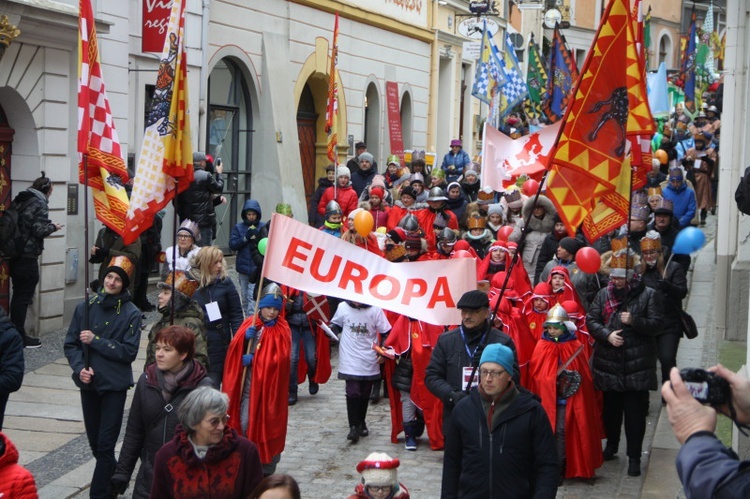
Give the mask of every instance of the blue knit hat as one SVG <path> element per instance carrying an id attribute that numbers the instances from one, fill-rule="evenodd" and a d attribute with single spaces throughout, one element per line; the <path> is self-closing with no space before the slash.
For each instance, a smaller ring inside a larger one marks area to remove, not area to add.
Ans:
<path id="1" fill-rule="evenodd" d="M 283 298 L 281 290 L 277 284 L 271 283 L 262 290 L 263 295 L 259 301 L 258 305 L 258 309 L 269 307 L 281 310 L 282 306 L 282 298 Z"/>
<path id="2" fill-rule="evenodd" d="M 512 350 L 506 346 L 498 343 L 494 343 L 486 346 L 482 354 L 480 361 L 480 366 L 487 362 L 493 362 L 502 366 L 510 375 L 514 375 L 514 355 Z"/>

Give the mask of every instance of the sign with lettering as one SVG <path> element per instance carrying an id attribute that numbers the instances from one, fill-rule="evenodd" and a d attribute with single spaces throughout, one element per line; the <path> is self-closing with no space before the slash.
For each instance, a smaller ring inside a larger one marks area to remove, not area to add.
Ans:
<path id="1" fill-rule="evenodd" d="M 398 84 L 395 82 L 386 82 L 386 92 L 388 116 L 388 123 L 390 138 L 390 149 L 389 154 L 397 154 L 403 163 L 404 159 L 402 128 L 399 106 L 399 99 Z"/>
<path id="2" fill-rule="evenodd" d="M 142 0 L 142 52 L 156 52 L 161 53 L 164 46 L 164 41 L 166 33 L 173 1 L 171 0 Z"/>

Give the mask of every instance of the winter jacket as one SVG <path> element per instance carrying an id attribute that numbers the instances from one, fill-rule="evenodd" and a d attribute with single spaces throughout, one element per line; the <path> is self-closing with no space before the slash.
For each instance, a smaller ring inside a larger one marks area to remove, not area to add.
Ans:
<path id="1" fill-rule="evenodd" d="M 484 334 L 465 335 L 467 343 L 464 343 L 461 328 L 457 328 L 440 335 L 425 373 L 425 384 L 429 391 L 443 402 L 444 428 L 455 406 L 466 394 L 463 379 L 463 368 L 472 366 L 472 359 L 467 351 L 480 352 L 486 344 L 500 343 L 512 349 L 514 353 L 514 363 L 516 378 L 519 371 L 516 352 L 516 347 L 511 337 L 497 329 L 486 326 Z M 474 377 L 476 381 L 478 374 L 478 370 Z"/>
<path id="2" fill-rule="evenodd" d="M 670 183 L 662 184 L 662 196 L 667 199 L 673 202 L 673 210 L 674 216 L 678 219 L 680 229 L 684 228 L 688 226 L 695 215 L 696 209 L 696 198 L 694 190 L 688 186 L 684 181 L 680 186 L 675 187 Z"/>
<path id="3" fill-rule="evenodd" d="M 157 333 L 162 329 L 171 325 L 187 327 L 195 334 L 195 360 L 202 364 L 204 368 L 208 369 L 209 365 L 203 307 L 193 300 L 189 298 L 187 302 L 183 307 L 175 309 L 173 324 L 172 321 L 172 310 L 167 306 L 163 311 L 160 309 L 162 316 L 151 328 L 148 339 L 145 367 L 151 365 L 155 360 L 155 345 L 153 341 Z"/>
<path id="4" fill-rule="evenodd" d="M 98 287 L 102 288 L 106 275 L 106 271 L 112 259 L 117 256 L 126 256 L 133 264 L 136 269 L 141 257 L 141 244 L 139 239 L 126 246 L 121 236 L 111 229 L 107 227 L 103 227 L 99 232 L 94 245 L 101 250 L 89 258 L 89 263 L 100 263 L 98 278 Z M 135 275 L 130 276 L 130 285 L 127 289 L 132 293 L 135 288 L 137 279 Z"/>
<path id="5" fill-rule="evenodd" d="M 230 341 L 244 320 L 243 310 L 240 297 L 236 288 L 231 279 L 228 277 L 221 280 L 216 280 L 207 286 L 198 289 L 192 297 L 203 309 L 206 332 L 207 346 L 210 370 L 212 372 L 223 372 L 224 360 Z M 206 304 L 217 301 L 222 318 L 211 323 L 206 310 Z"/>
<path id="6" fill-rule="evenodd" d="M 256 266 L 252 259 L 250 245 L 254 241 L 257 245 L 258 237 L 258 231 L 265 224 L 260 222 L 262 214 L 260 205 L 255 199 L 248 199 L 244 205 L 241 214 L 242 221 L 236 224 L 231 233 L 230 238 L 229 245 L 232 250 L 236 252 L 236 269 L 238 273 L 250 276 L 256 273 Z M 258 215 L 257 221 L 254 225 L 255 229 L 251 229 L 250 223 L 246 220 L 246 215 L 249 210 L 255 211 Z"/>
<path id="7" fill-rule="evenodd" d="M 592 364 L 595 386 L 600 391 L 634 391 L 657 390 L 656 367 L 657 352 L 655 336 L 659 334 L 663 319 L 654 291 L 639 281 L 627 294 L 625 300 L 618 311 L 612 313 L 608 321 L 604 320 L 604 312 L 609 293 L 608 287 L 601 289 L 591 304 L 586 321 L 589 332 L 596 341 Z M 622 329 L 623 345 L 619 347 L 612 346 L 606 338 L 614 331 Z M 633 315 L 632 325 L 623 325 L 620 319 L 620 311 L 628 311 Z"/>
<path id="8" fill-rule="evenodd" d="M 197 457 L 184 429 L 178 425 L 174 438 L 157 452 L 154 462 L 154 479 L 151 490 L 151 497 L 163 499 L 171 498 L 178 499 L 242 499 L 247 498 L 263 478 L 262 467 L 256 445 L 245 438 L 237 435 L 236 431 L 225 426 L 224 437 L 221 442 L 211 447 L 203 459 Z"/>
<path id="9" fill-rule="evenodd" d="M 180 383 L 168 401 L 164 399 L 157 375 L 157 366 L 151 363 L 140 377 L 136 386 L 121 450 L 119 456 L 113 480 L 129 482 L 139 457 L 141 462 L 133 492 L 133 498 L 148 499 L 153 479 L 153 470 L 154 458 L 159 449 L 173 438 L 178 422 L 178 410 L 186 395 L 199 386 L 211 386 L 211 381 L 202 365 L 192 360 L 192 370 Z"/>
<path id="10" fill-rule="evenodd" d="M 351 173 L 351 179 L 352 187 L 356 193 L 358 198 L 362 194 L 366 187 L 370 184 L 377 173 L 377 172 L 372 166 L 367 170 L 365 171 L 361 169 Z"/>
<path id="11" fill-rule="evenodd" d="M 455 154 L 451 151 L 445 154 L 440 168 L 446 173 L 446 181 L 449 183 L 456 180 L 463 172 L 465 167 L 471 164 L 471 159 L 466 151 L 461 149 Z M 451 166 L 455 167 L 452 170 Z"/>
<path id="12" fill-rule="evenodd" d="M 464 233 L 463 237 L 475 251 L 480 260 L 486 257 L 489 247 L 493 244 L 492 233 L 487 227 L 480 236 L 475 236 L 468 232 Z"/>
<path id="13" fill-rule="evenodd" d="M 346 219 L 349 213 L 355 210 L 358 206 L 358 196 L 357 194 L 351 185 L 344 187 L 336 187 L 336 194 L 334 198 L 334 186 L 330 187 L 324 192 L 318 205 L 318 212 L 321 216 L 325 217 L 325 208 L 329 201 L 334 200 L 338 203 L 341 208 L 343 219 Z"/>
<path id="14" fill-rule="evenodd" d="M 470 184 L 464 181 L 460 183 L 463 195 L 469 202 L 473 202 L 477 201 L 478 193 L 482 183 L 477 179 L 474 183 Z"/>
<path id="15" fill-rule="evenodd" d="M 107 391 L 123 391 L 133 386 L 132 364 L 138 353 L 141 331 L 141 312 L 131 301 L 130 293 L 126 290 L 118 295 L 99 293 L 90 298 L 88 303 L 82 302 L 77 305 L 64 342 L 64 353 L 73 371 L 72 377 L 75 384 L 82 390 L 94 390 L 99 393 Z M 90 365 L 94 372 L 94 376 L 89 384 L 82 383 L 79 376 L 84 367 L 84 352 L 83 345 L 79 338 L 80 332 L 86 328 L 83 323 L 85 306 L 88 306 L 89 328 L 96 337 L 88 346 Z"/>
<path id="16" fill-rule="evenodd" d="M 324 216 L 318 213 L 318 206 L 322 196 L 326 189 L 333 186 L 333 182 L 327 179 L 327 177 L 322 177 L 318 179 L 318 185 L 310 201 L 308 208 L 308 223 L 314 227 L 319 227 L 323 224 L 325 220 Z"/>
<path id="17" fill-rule="evenodd" d="M 466 208 L 468 201 L 461 195 L 455 199 L 449 198 L 446 202 L 446 208 L 453 212 L 456 216 L 462 229 L 466 229 L 465 225 L 464 218 Z"/>
<path id="18" fill-rule="evenodd" d="M 36 485 L 33 474 L 18 464 L 19 456 L 18 450 L 13 443 L 4 433 L 0 432 L 0 498 L 19 499 L 35 499 L 38 497 Z"/>
<path id="19" fill-rule="evenodd" d="M 20 334 L 12 323 L 7 315 L 1 307 L 0 309 L 0 394 L 9 394 L 20 389 L 23 380 L 25 367 L 24 356 L 24 345 Z"/>
<path id="20" fill-rule="evenodd" d="M 196 169 L 194 172 L 194 179 L 190 186 L 178 196 L 178 212 L 181 223 L 184 219 L 189 219 L 197 223 L 202 228 L 213 227 L 216 221 L 213 195 L 222 193 L 224 187 L 224 183 L 221 174 L 214 174 L 202 169 Z"/>
<path id="21" fill-rule="evenodd" d="M 687 296 L 688 288 L 685 272 L 680 264 L 673 262 L 668 263 L 664 277 L 656 267 L 648 268 L 643 272 L 642 277 L 644 284 L 655 291 L 661 309 L 663 320 L 660 329 L 659 334 L 670 333 L 681 334 L 682 330 L 681 318 L 682 300 Z"/>
<path id="22" fill-rule="evenodd" d="M 555 441 L 548 417 L 540 403 L 528 392 L 520 391 L 493 423 L 490 431 L 488 418 L 482 403 L 481 396 L 477 389 L 473 389 L 470 395 L 457 404 L 445 435 L 445 448 L 441 498 L 452 498 L 480 499 L 501 498 L 555 498 L 557 490 L 557 479 L 559 474 Z"/>
<path id="23" fill-rule="evenodd" d="M 534 206 L 534 197 L 528 198 L 524 203 L 522 211 L 523 223 L 517 224 L 508 239 L 519 244 L 523 225 L 528 218 L 529 222 L 529 228 L 522 246 L 519 250 L 522 252 L 523 263 L 532 282 L 536 282 L 535 271 L 541 247 L 546 237 L 553 232 L 555 224 L 556 209 L 551 200 L 544 196 L 538 196 L 537 205 L 545 208 L 545 213 L 542 218 L 538 218 L 532 215 L 529 220 L 529 216 Z"/>
<path id="24" fill-rule="evenodd" d="M 699 431 L 690 436 L 679 450 L 676 461 L 677 470 L 687 498 L 698 498 L 737 499 L 750 497 L 750 473 L 748 473 L 749 461 L 740 461 L 737 455 L 732 449 L 725 447 L 714 434 L 706 431 Z"/>
<path id="25" fill-rule="evenodd" d="M 10 206 L 18 212 L 18 226 L 21 236 L 26 241 L 20 257 L 29 258 L 38 258 L 44 250 L 44 239 L 55 231 L 55 227 L 48 218 L 48 199 L 42 192 L 29 187 L 27 190 L 20 192 L 12 202 Z"/>

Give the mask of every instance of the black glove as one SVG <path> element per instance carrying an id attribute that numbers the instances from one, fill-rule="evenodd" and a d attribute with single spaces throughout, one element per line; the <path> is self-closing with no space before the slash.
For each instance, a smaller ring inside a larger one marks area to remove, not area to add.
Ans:
<path id="1" fill-rule="evenodd" d="M 455 407 L 460 400 L 467 396 L 467 394 L 463 391 L 458 390 L 456 391 L 452 391 L 449 395 L 448 400 L 448 404 L 453 407 Z"/>
<path id="2" fill-rule="evenodd" d="M 671 288 L 669 282 L 663 279 L 659 279 L 657 283 L 659 289 L 664 292 L 669 292 Z"/>
<path id="3" fill-rule="evenodd" d="M 245 238 L 249 241 L 255 239 L 257 235 L 258 231 L 257 227 L 255 226 L 250 226 L 246 232 Z"/>
<path id="4" fill-rule="evenodd" d="M 481 357 L 483 352 L 486 345 L 485 343 L 480 343 L 476 349 L 472 358 L 472 366 L 477 367 L 479 366 Z M 477 377 L 478 375 L 478 371 L 476 375 Z"/>
<path id="5" fill-rule="evenodd" d="M 95 252 L 95 256 L 98 258 L 104 258 L 109 255 L 110 250 L 107 248 L 103 248 L 97 247 L 96 251 Z"/>
<path id="6" fill-rule="evenodd" d="M 110 484 L 108 493 L 109 497 L 115 498 L 119 495 L 121 495 L 125 493 L 129 485 L 129 481 L 124 479 L 117 478 L 113 478 L 110 480 Z"/>

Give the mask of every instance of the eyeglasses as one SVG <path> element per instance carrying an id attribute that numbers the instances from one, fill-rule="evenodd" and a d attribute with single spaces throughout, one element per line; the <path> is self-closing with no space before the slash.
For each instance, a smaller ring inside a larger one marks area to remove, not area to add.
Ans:
<path id="1" fill-rule="evenodd" d="M 231 416 L 227 415 L 226 415 L 222 417 L 216 417 L 206 420 L 207 419 L 202 420 L 207 423 L 213 428 L 217 428 L 220 424 L 225 425 L 226 425 Z"/>
<path id="2" fill-rule="evenodd" d="M 381 492 L 390 492 L 392 488 L 392 486 L 391 485 L 379 486 L 367 485 L 366 487 L 369 492 L 376 492 L 374 491 Z"/>
<path id="3" fill-rule="evenodd" d="M 479 374 L 481 378 L 485 378 L 486 377 L 490 379 L 494 379 L 497 378 L 507 371 L 503 370 L 494 370 L 480 369 Z"/>
<path id="4" fill-rule="evenodd" d="M 179 239 L 192 239 L 192 236 L 188 235 L 183 235 L 181 234 L 176 237 Z"/>

